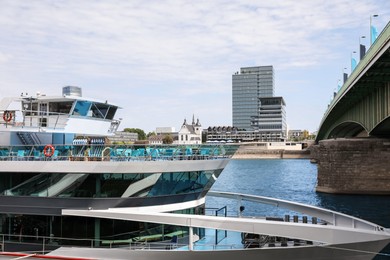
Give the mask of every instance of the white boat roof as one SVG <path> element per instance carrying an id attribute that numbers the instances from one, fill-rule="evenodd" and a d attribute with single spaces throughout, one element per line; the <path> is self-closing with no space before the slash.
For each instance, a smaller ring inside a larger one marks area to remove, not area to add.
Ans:
<path id="1" fill-rule="evenodd" d="M 34 98 L 38 100 L 49 101 L 47 102 L 54 101 L 59 101 L 76 100 L 89 101 L 99 103 L 103 103 L 115 106 L 118 106 L 111 103 L 107 103 L 109 102 L 106 100 L 104 101 L 96 99 L 83 97 L 81 96 L 74 96 L 70 95 L 58 96 L 44 96 L 40 95 L 42 96 L 38 96 Z"/>
<path id="2" fill-rule="evenodd" d="M 3 111 L 9 109 L 9 107 L 13 101 L 18 100 L 18 98 L 6 97 L 8 98 L 4 98 L 0 100 L 0 111 Z M 18 109 L 20 109 L 19 107 Z"/>
<path id="3" fill-rule="evenodd" d="M 104 104 L 120 108 L 122 108 L 117 105 L 110 103 L 106 100 L 104 101 L 96 99 L 83 97 L 81 96 L 68 95 L 60 96 L 53 96 L 37 95 L 39 96 L 35 96 L 27 97 L 26 96 L 20 97 L 9 97 L 3 98 L 0 102 L 0 110 L 7 110 L 12 102 L 18 101 L 29 100 L 31 97 L 33 101 L 40 101 L 53 102 L 70 101 L 74 101 L 78 100 L 83 101 L 87 101 Z"/>

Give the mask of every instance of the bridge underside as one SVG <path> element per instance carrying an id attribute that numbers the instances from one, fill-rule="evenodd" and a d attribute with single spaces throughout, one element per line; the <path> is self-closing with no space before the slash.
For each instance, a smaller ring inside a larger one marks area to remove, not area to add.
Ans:
<path id="1" fill-rule="evenodd" d="M 390 117 L 387 118 L 371 131 L 370 135 L 378 137 L 390 138 Z"/>
<path id="2" fill-rule="evenodd" d="M 364 127 L 364 126 L 359 123 L 355 122 L 345 122 L 340 124 L 334 128 L 330 131 L 329 136 L 331 138 L 341 138 L 364 137 L 369 137 L 367 136 L 386 138 L 390 138 L 390 117 L 388 117 L 380 123 L 370 132 L 367 131 Z"/>
<path id="3" fill-rule="evenodd" d="M 341 137 L 346 138 L 354 137 L 359 136 L 359 137 L 368 136 L 367 132 L 362 125 L 359 124 L 354 122 L 345 122 L 337 126 L 330 132 L 329 136 L 335 138 Z"/>
<path id="4" fill-rule="evenodd" d="M 370 93 L 365 93 L 365 95 L 360 97 L 360 101 L 357 97 L 355 102 L 352 106 L 352 102 L 347 100 L 341 101 L 346 107 L 349 103 L 349 109 L 345 109 L 343 114 L 339 115 L 337 119 L 330 124 L 327 132 L 323 137 L 323 139 L 336 138 L 345 138 L 369 136 L 382 137 L 390 137 L 390 83 L 386 83 L 380 87 L 378 86 L 371 89 Z M 336 110 L 333 116 L 336 116 Z"/>

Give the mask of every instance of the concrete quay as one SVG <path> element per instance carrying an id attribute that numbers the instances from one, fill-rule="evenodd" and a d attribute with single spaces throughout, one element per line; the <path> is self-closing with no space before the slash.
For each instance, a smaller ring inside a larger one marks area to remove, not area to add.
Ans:
<path id="1" fill-rule="evenodd" d="M 293 150 L 284 149 L 281 147 L 277 147 L 274 149 L 268 149 L 270 148 L 263 145 L 259 145 L 255 143 L 251 144 L 241 145 L 240 148 L 236 152 L 233 157 L 233 159 L 310 159 L 310 150 L 298 148 Z"/>

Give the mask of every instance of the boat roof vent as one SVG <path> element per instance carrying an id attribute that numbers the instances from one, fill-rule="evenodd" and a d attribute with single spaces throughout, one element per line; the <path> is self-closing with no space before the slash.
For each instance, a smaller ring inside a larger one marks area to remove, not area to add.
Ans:
<path id="1" fill-rule="evenodd" d="M 81 97 L 82 95 L 82 89 L 80 87 L 74 86 L 65 86 L 64 88 L 63 86 L 63 90 L 62 92 L 63 96 L 77 96 Z"/>

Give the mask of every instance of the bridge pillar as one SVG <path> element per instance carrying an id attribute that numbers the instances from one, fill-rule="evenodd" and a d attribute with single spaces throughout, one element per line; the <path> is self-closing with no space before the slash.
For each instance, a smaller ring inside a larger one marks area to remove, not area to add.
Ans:
<path id="1" fill-rule="evenodd" d="M 313 158 L 318 162 L 317 192 L 334 193 L 357 194 L 390 194 L 390 139 L 356 138 L 358 139 L 332 139 L 320 141 L 318 145 L 312 151 Z"/>

